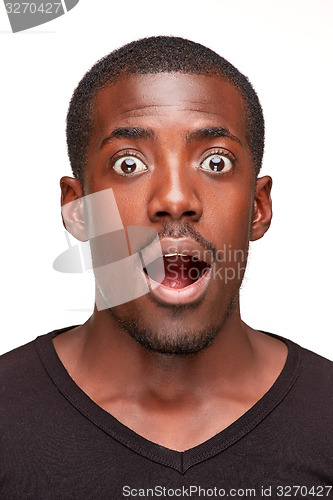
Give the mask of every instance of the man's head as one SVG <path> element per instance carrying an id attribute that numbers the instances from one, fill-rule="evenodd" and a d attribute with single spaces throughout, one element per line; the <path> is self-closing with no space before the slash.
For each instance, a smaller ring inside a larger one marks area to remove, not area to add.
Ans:
<path id="1" fill-rule="evenodd" d="M 227 62 L 208 49 L 178 38 L 158 37 L 130 44 L 97 63 L 81 82 L 72 99 L 68 120 L 69 148 L 76 178 L 65 177 L 61 180 L 63 205 L 90 194 L 112 190 L 124 227 L 137 226 L 155 230 L 159 236 L 164 258 L 166 275 L 162 283 L 157 275 L 148 273 L 143 264 L 133 276 L 133 287 L 140 283 L 149 287 L 149 293 L 123 304 L 108 308 L 114 321 L 145 347 L 161 353 L 190 354 L 209 346 L 228 320 L 239 317 L 238 296 L 245 269 L 249 241 L 259 239 L 269 227 L 271 218 L 271 179 L 267 177 L 257 178 L 263 150 L 263 121 L 260 104 L 254 91 L 246 78 Z M 97 292 L 107 300 L 109 290 L 118 284 L 102 268 L 95 269 Z M 83 227 L 94 218 L 94 214 L 85 219 L 79 205 L 77 210 L 68 210 L 64 218 L 66 227 Z M 99 253 L 105 256 L 109 249 L 92 247 L 92 257 L 96 262 Z M 115 215 L 107 209 L 101 212 L 109 221 Z"/>
<path id="2" fill-rule="evenodd" d="M 74 176 L 80 179 L 83 185 L 84 171 L 87 160 L 87 149 L 90 139 L 92 130 L 91 118 L 95 98 L 101 89 L 111 83 L 115 83 L 121 77 L 132 75 L 166 73 L 181 73 L 185 74 L 218 76 L 236 87 L 242 96 L 244 107 L 247 131 L 247 139 L 251 152 L 256 176 L 260 172 L 264 148 L 264 120 L 261 106 L 256 93 L 248 79 L 234 66 L 215 52 L 200 44 L 182 38 L 165 36 L 159 36 L 146 38 L 132 42 L 110 53 L 95 64 L 85 75 L 80 82 L 72 97 L 67 118 L 67 136 L 68 152 Z"/>

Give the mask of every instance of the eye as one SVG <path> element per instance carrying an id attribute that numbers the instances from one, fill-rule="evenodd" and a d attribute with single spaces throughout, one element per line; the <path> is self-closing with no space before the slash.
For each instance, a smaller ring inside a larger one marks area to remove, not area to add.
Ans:
<path id="1" fill-rule="evenodd" d="M 147 170 L 146 166 L 141 160 L 134 156 L 129 155 L 127 156 L 123 156 L 115 161 L 112 167 L 117 173 L 121 175 L 134 174 L 142 172 Z"/>
<path id="2" fill-rule="evenodd" d="M 232 160 L 224 154 L 219 153 L 219 154 L 214 153 L 210 155 L 202 162 L 200 166 L 203 170 L 208 171 L 220 173 L 225 173 L 231 170 L 233 166 Z"/>

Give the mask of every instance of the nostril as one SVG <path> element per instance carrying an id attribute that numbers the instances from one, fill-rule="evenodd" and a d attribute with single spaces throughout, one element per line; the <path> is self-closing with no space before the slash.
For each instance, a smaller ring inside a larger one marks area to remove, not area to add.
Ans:
<path id="1" fill-rule="evenodd" d="M 164 211 L 159 211 L 155 213 L 157 214 L 156 215 L 160 217 L 169 215 L 168 212 Z"/>
<path id="2" fill-rule="evenodd" d="M 186 211 L 182 213 L 182 216 L 185 216 L 192 217 L 196 215 L 196 212 L 191 210 L 192 211 Z M 169 216 L 170 214 L 166 211 L 158 211 L 157 213 L 156 211 L 156 216 L 161 217 L 165 216 Z"/>
<path id="3" fill-rule="evenodd" d="M 179 220 L 184 217 L 193 220 L 199 220 L 202 214 L 203 208 L 200 200 L 194 192 L 188 190 L 188 192 L 181 193 L 177 190 L 164 189 L 160 188 L 160 190 L 155 190 L 151 199 L 148 205 L 148 214 L 151 220 L 171 218 L 175 220 Z"/>

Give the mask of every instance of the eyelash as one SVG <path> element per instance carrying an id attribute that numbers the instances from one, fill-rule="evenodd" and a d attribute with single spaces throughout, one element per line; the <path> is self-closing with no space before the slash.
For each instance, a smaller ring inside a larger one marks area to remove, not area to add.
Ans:
<path id="1" fill-rule="evenodd" d="M 125 150 L 115 154 L 110 160 L 110 166 L 113 167 L 117 160 L 127 156 L 131 156 L 136 158 L 143 162 L 145 164 L 146 164 L 140 156 L 136 153 L 132 151 L 128 150 Z"/>
<path id="2" fill-rule="evenodd" d="M 223 156 L 227 157 L 233 164 L 236 160 L 236 158 L 230 151 L 222 149 L 212 149 L 207 152 L 203 158 L 200 163 L 204 162 L 208 157 L 214 155 L 214 154 Z"/>
<path id="3" fill-rule="evenodd" d="M 208 158 L 213 155 L 219 155 L 227 157 L 234 165 L 236 158 L 230 151 L 223 149 L 214 149 L 206 152 L 199 164 L 199 168 L 202 163 Z M 147 166 L 145 162 L 136 152 L 129 150 L 125 150 L 115 154 L 110 161 L 110 168 L 114 167 L 115 163 L 120 159 L 127 156 L 131 156 L 139 160 Z M 135 175 L 135 173 L 131 174 L 126 174 L 126 176 Z"/>

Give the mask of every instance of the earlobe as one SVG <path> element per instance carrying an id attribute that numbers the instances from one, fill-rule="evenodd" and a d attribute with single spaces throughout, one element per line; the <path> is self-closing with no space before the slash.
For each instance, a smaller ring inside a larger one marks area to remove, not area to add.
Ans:
<path id="1" fill-rule="evenodd" d="M 65 176 L 61 178 L 60 182 L 61 192 L 61 210 L 64 227 L 77 239 L 81 241 L 87 241 L 84 218 L 84 205 L 83 198 L 84 194 L 82 186 L 78 179 Z"/>
<path id="2" fill-rule="evenodd" d="M 270 176 L 265 176 L 257 179 L 256 190 L 255 194 L 253 216 L 251 234 L 250 240 L 253 241 L 260 239 L 265 233 L 268 229 L 271 223 L 272 215 L 272 203 L 271 196 L 272 180 Z"/>

